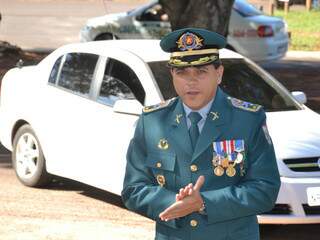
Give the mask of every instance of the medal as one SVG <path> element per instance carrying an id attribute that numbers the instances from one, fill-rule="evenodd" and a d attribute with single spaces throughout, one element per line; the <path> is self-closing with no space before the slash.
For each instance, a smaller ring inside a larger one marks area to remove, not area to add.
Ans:
<path id="1" fill-rule="evenodd" d="M 239 152 L 237 155 L 235 162 L 236 163 L 238 164 L 242 162 L 243 160 L 243 154 Z"/>
<path id="2" fill-rule="evenodd" d="M 236 172 L 235 168 L 231 165 L 230 164 L 226 170 L 226 172 L 227 176 L 231 177 L 235 176 Z"/>
<path id="3" fill-rule="evenodd" d="M 221 163 L 221 164 L 223 168 L 227 168 L 229 165 L 229 159 L 228 158 L 224 158 Z"/>
<path id="4" fill-rule="evenodd" d="M 214 174 L 217 176 L 222 176 L 224 173 L 224 169 L 220 166 L 218 166 L 214 168 Z"/>
<path id="5" fill-rule="evenodd" d="M 220 159 L 218 155 L 217 155 L 213 157 L 212 161 L 212 165 L 214 166 L 218 166 L 219 164 Z"/>

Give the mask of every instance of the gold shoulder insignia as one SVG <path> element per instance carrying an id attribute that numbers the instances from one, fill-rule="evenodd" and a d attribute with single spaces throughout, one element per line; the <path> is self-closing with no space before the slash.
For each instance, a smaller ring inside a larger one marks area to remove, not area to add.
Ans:
<path id="1" fill-rule="evenodd" d="M 162 109 L 170 105 L 170 103 L 176 98 L 174 98 L 164 101 L 161 102 L 157 104 L 149 106 L 145 106 L 143 109 L 143 112 L 146 113 L 152 112 L 158 110 Z"/>
<path id="2" fill-rule="evenodd" d="M 243 109 L 248 111 L 255 112 L 259 111 L 262 107 L 261 105 L 255 104 L 238 99 L 230 97 L 228 97 L 228 98 L 233 106 L 237 108 Z"/>

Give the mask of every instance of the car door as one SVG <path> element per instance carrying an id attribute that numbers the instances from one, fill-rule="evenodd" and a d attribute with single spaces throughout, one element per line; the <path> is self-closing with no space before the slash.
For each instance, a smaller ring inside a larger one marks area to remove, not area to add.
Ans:
<path id="1" fill-rule="evenodd" d="M 91 110 L 93 102 L 90 98 L 91 94 L 91 86 L 96 73 L 96 68 L 99 57 L 98 55 L 86 53 L 68 53 L 58 59 L 53 69 L 49 78 L 49 83 L 46 89 L 46 98 L 47 113 L 43 117 L 45 125 L 42 126 L 43 137 L 45 140 L 44 152 L 47 162 L 47 168 L 51 173 L 80 181 L 87 173 L 86 170 L 92 149 L 87 143 L 91 141 L 89 133 L 91 128 L 94 124 Z"/>
<path id="2" fill-rule="evenodd" d="M 139 114 L 130 114 L 123 112 L 119 112 L 115 111 L 114 107 L 117 101 L 122 100 L 135 100 L 140 102 L 141 112 L 145 97 L 145 92 L 140 81 L 134 71 L 126 64 L 115 59 L 110 58 L 106 58 L 99 63 L 100 67 L 95 84 L 92 105 L 88 111 L 91 124 L 88 129 L 87 135 L 88 137 L 87 147 L 91 151 L 84 154 L 88 154 L 86 162 L 87 162 L 86 168 L 87 174 L 84 174 L 85 179 L 83 181 L 89 184 L 117 194 L 121 193 L 126 163 L 126 154 L 129 143 L 134 133 L 137 119 Z"/>

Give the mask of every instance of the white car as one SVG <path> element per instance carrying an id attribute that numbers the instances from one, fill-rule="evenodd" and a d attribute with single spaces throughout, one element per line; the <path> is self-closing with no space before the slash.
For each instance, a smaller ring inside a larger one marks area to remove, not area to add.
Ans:
<path id="1" fill-rule="evenodd" d="M 157 40 L 113 40 L 66 45 L 56 50 L 35 66 L 15 68 L 7 72 L 2 81 L 0 104 L 0 139 L 2 144 L 13 152 L 12 156 L 13 166 L 20 181 L 27 186 L 41 186 L 48 182 L 50 175 L 56 175 L 76 180 L 120 195 L 126 164 L 126 152 L 128 144 L 134 133 L 135 125 L 143 105 L 151 105 L 176 96 L 167 66 L 169 54 L 162 51 Z M 263 105 L 267 113 L 267 122 L 274 144 L 282 183 L 280 193 L 274 210 L 259 217 L 260 223 L 320 223 L 320 160 L 320 116 L 305 106 L 306 96 L 300 92 L 290 93 L 277 81 L 253 62 L 227 49 L 222 49 L 220 54 L 225 70 L 221 86 L 229 95 Z"/>
<path id="2" fill-rule="evenodd" d="M 229 28 L 229 34 L 227 38 L 227 48 L 231 49 L 255 61 L 263 61 L 280 59 L 285 55 L 288 49 L 289 40 L 288 36 L 287 25 L 282 19 L 265 15 L 244 0 L 235 0 L 231 13 Z M 147 4 L 142 6 L 128 12 L 110 14 L 103 16 L 89 19 L 80 32 L 80 41 L 83 42 L 97 40 L 122 39 L 158 39 L 172 30 L 167 16 L 163 11 L 161 5 L 155 0 Z"/>

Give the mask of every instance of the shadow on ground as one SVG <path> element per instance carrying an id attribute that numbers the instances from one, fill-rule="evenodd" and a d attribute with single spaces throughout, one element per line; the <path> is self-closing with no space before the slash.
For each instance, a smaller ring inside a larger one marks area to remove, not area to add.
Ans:
<path id="1" fill-rule="evenodd" d="M 319 240 L 320 238 L 320 224 L 310 224 L 306 225 L 260 225 L 261 240 Z"/>

